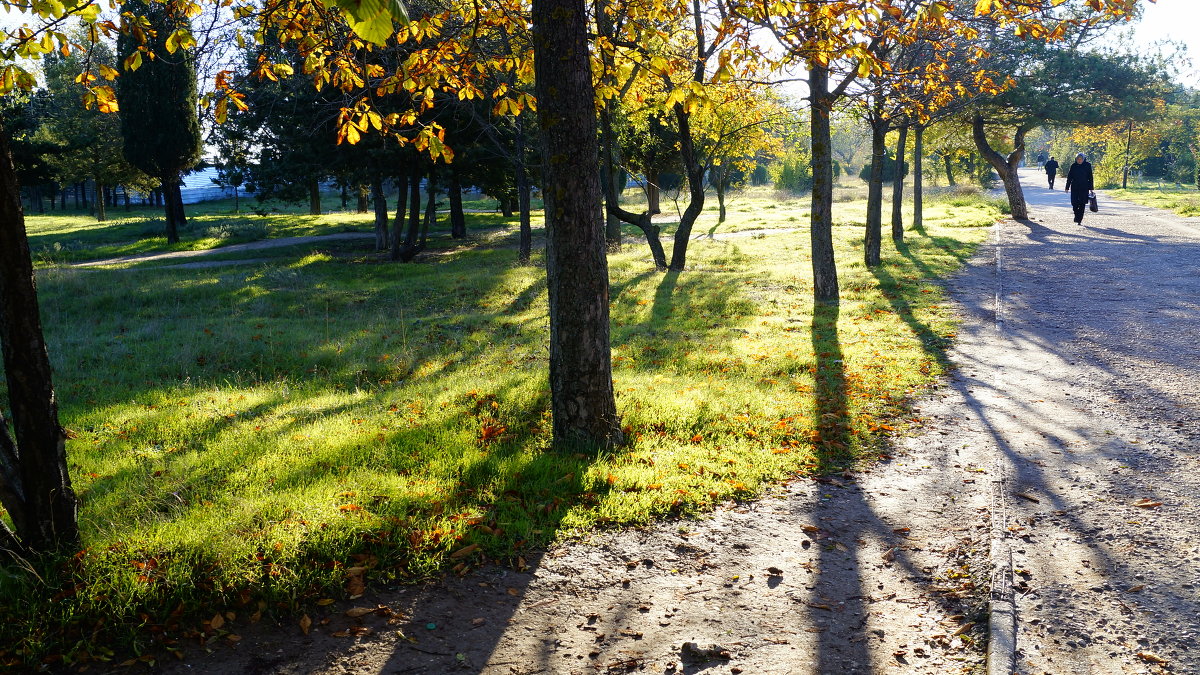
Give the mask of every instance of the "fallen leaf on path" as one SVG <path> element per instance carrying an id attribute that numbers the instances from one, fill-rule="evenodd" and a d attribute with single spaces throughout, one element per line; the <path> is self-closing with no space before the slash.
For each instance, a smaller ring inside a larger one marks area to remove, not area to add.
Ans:
<path id="1" fill-rule="evenodd" d="M 821 529 L 818 527 L 810 525 L 801 525 L 802 531 L 809 534 L 817 534 L 821 532 Z"/>
<path id="2" fill-rule="evenodd" d="M 329 598 L 324 598 L 318 600 L 316 604 L 319 606 L 327 606 L 333 604 L 336 600 Z"/>
<path id="3" fill-rule="evenodd" d="M 953 633 L 952 632 L 952 637 L 956 637 L 961 635 L 967 632 L 973 628 L 976 624 L 974 622 L 970 622 L 965 624 L 958 629 Z"/>
<path id="4" fill-rule="evenodd" d="M 1133 506 L 1143 508 L 1154 508 L 1160 506 L 1162 506 L 1162 502 L 1155 501 L 1147 498 L 1142 498 L 1133 503 Z"/>
<path id="5" fill-rule="evenodd" d="M 770 566 L 772 567 L 765 568 L 769 575 L 774 576 L 783 576 L 783 570 L 774 566 Z"/>
<path id="6" fill-rule="evenodd" d="M 1013 493 L 1016 497 L 1030 501 L 1034 503 L 1040 503 L 1040 499 L 1031 495 L 1023 493 Z"/>
<path id="7" fill-rule="evenodd" d="M 896 552 L 896 548 L 892 547 L 883 553 L 882 558 L 885 562 L 890 562 L 894 561 Z"/>
<path id="8" fill-rule="evenodd" d="M 312 624 L 311 618 L 305 613 L 299 621 L 299 625 L 304 635 L 308 635 Z"/>
<path id="9" fill-rule="evenodd" d="M 224 625 L 225 621 L 224 617 L 220 613 L 216 613 L 210 621 L 210 627 L 214 630 L 218 630 Z"/>
<path id="10" fill-rule="evenodd" d="M 368 614 L 374 613 L 379 609 L 377 608 L 357 607 L 349 609 L 345 612 L 345 615 L 352 618 L 359 618 Z"/>
<path id="11" fill-rule="evenodd" d="M 1146 652 L 1138 652 L 1136 656 L 1148 662 L 1159 664 L 1167 664 L 1169 661 L 1152 653 Z"/>
<path id="12" fill-rule="evenodd" d="M 842 552 L 849 552 L 848 547 L 843 544 L 839 542 L 835 542 L 834 547 L 838 550 Z"/>
<path id="13" fill-rule="evenodd" d="M 1140 592 L 1145 588 L 1145 584 L 1139 584 L 1129 588 L 1127 592 L 1132 593 Z"/>

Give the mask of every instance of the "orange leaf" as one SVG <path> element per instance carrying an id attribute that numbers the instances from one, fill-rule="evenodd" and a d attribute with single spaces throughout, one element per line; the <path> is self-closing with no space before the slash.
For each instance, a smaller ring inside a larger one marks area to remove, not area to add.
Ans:
<path id="1" fill-rule="evenodd" d="M 299 625 L 303 634 L 308 636 L 312 623 L 311 618 L 305 613 L 299 621 Z"/>

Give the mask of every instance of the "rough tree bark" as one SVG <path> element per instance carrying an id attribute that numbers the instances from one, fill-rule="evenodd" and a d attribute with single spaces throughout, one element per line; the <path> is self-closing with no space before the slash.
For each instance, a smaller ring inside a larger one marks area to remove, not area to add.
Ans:
<path id="1" fill-rule="evenodd" d="M 917 124 L 914 128 L 913 170 L 914 180 L 914 186 L 913 197 L 914 207 L 913 228 L 919 232 L 923 229 L 923 166 L 924 140 L 925 125 Z"/>
<path id="2" fill-rule="evenodd" d="M 897 143 L 896 163 L 893 178 L 892 211 L 891 216 L 891 237 L 896 242 L 903 242 L 904 230 L 902 211 L 904 192 L 904 159 L 906 154 L 909 125 L 905 123 L 900 125 Z"/>
<path id="3" fill-rule="evenodd" d="M 809 67 L 810 104 L 811 108 L 810 124 L 812 155 L 812 187 L 810 239 L 815 302 L 823 304 L 839 304 L 838 282 L 832 237 L 832 219 L 833 185 L 830 119 L 835 99 L 829 89 L 829 69 L 814 62 Z"/>
<path id="4" fill-rule="evenodd" d="M 382 251 L 388 249 L 388 211 L 383 186 L 383 177 L 380 173 L 372 177 L 371 189 L 374 212 L 376 250 Z"/>
<path id="5" fill-rule="evenodd" d="M 401 165 L 397 170 L 396 182 L 398 195 L 395 217 L 390 234 L 389 251 L 389 260 L 396 261 L 400 259 L 401 245 L 408 199 L 408 174 L 407 167 Z"/>
<path id="6" fill-rule="evenodd" d="M 611 367 L 608 274 L 603 224 L 598 207 L 601 197 L 593 87 L 588 49 L 588 23 L 584 0 L 533 0 L 532 16 L 538 114 L 543 132 L 543 162 L 549 214 L 547 225 L 547 270 L 550 328 L 550 380 L 553 441 L 560 449 L 581 446 L 596 449 L 624 441 L 616 409 Z"/>
<path id="7" fill-rule="evenodd" d="M 0 521 L 0 547 L 14 554 L 32 551 L 66 550 L 78 547 L 77 500 L 70 483 L 65 450 L 66 433 L 59 423 L 50 363 L 42 331 L 35 283 L 17 181 L 5 130 L 0 129 L 0 337 L 13 432 L 10 436 L 7 419 L 0 412 L 0 501 L 13 521 L 15 533 Z"/>
<path id="8" fill-rule="evenodd" d="M 864 245 L 864 263 L 869 267 L 878 266 L 881 260 L 883 183 L 884 177 L 884 164 L 886 157 L 886 143 L 887 121 L 882 116 L 882 98 L 876 94 L 870 122 L 871 134 L 872 154 L 868 184 L 868 193 Z"/>
<path id="9" fill-rule="evenodd" d="M 977 113 L 973 119 L 973 139 L 979 152 L 999 174 L 1003 182 L 1010 207 L 1012 218 L 1016 220 L 1024 220 L 1028 218 L 1027 209 L 1017 171 L 1025 149 L 1025 137 L 1030 128 L 1021 125 L 1016 128 L 1014 136 L 1014 149 L 1006 158 L 991 147 L 986 136 L 985 121 L 981 114 Z"/>

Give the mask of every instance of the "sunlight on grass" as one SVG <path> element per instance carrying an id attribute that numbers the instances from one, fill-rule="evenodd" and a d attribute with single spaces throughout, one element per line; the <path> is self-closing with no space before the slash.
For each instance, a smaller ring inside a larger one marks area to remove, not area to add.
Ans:
<path id="1" fill-rule="evenodd" d="M 1184 217 L 1191 217 L 1200 216 L 1200 192 L 1193 187 L 1149 184 L 1143 184 L 1139 185 L 1135 183 L 1128 189 L 1113 189 L 1105 192 L 1114 199 L 1131 201 L 1142 205 L 1171 210 Z"/>
<path id="2" fill-rule="evenodd" d="M 4 597 L 35 597 L 37 620 L 8 622 L 0 645 L 25 635 L 30 661 L 108 616 L 91 638 L 142 648 L 195 634 L 203 617 L 264 601 L 271 610 L 290 611 L 345 588 L 348 567 L 365 567 L 368 585 L 426 578 L 452 566 L 461 572 L 486 560 L 514 561 L 522 552 L 600 525 L 638 524 L 663 515 L 694 514 L 726 500 L 748 497 L 786 475 L 843 467 L 878 456 L 888 438 L 912 424 L 906 405 L 946 368 L 943 353 L 956 324 L 941 287 L 929 281 L 957 270 L 1000 213 L 979 199 L 930 205 L 924 236 L 913 232 L 898 251 L 887 241 L 883 268 L 870 272 L 861 263 L 861 228 L 835 227 L 843 302 L 835 316 L 813 316 L 806 200 L 747 196 L 731 202 L 730 223 L 718 233 L 774 228 L 776 234 L 695 240 L 686 273 L 655 273 L 644 243 L 634 240 L 610 257 L 614 382 L 630 444 L 594 457 L 550 452 L 545 270 L 515 265 L 511 229 L 414 264 L 369 264 L 305 250 L 271 263 L 188 271 L 43 269 L 38 278 L 64 423 L 74 434 L 68 446 L 86 549 L 34 594 L 27 579 L 0 579 Z M 41 241 L 85 241 L 93 226 L 45 223 Z M 291 225 L 270 229 L 273 237 L 317 227 L 305 217 L 284 216 Z M 159 631 L 131 630 L 125 620 L 143 614 Z M 849 220 L 862 206 L 849 201 L 838 208 Z"/>

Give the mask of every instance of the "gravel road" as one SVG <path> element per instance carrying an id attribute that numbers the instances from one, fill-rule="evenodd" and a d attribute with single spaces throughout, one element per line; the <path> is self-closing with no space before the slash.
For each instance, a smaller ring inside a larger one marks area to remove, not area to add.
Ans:
<path id="1" fill-rule="evenodd" d="M 1045 191 L 1040 172 L 1030 170 L 1026 189 L 1034 221 L 1001 223 L 965 271 L 948 284 L 964 318 L 951 359 L 955 373 L 916 408 L 926 423 L 921 434 L 897 441 L 893 458 L 858 474 L 792 482 L 757 502 L 724 507 L 708 518 L 603 534 L 529 557 L 527 571 L 488 569 L 421 588 L 381 589 L 354 602 L 321 608 L 311 632 L 303 637 L 296 626 L 239 626 L 240 642 L 191 656 L 169 672 L 244 673 L 788 673 L 984 673 L 990 550 L 1012 556 L 1016 625 L 1014 669 L 1023 674 L 1200 672 L 1200 387 L 1200 228 L 1161 211 L 1106 201 L 1076 227 L 1065 194 Z M 352 619 L 345 612 L 354 607 L 385 609 Z"/>

